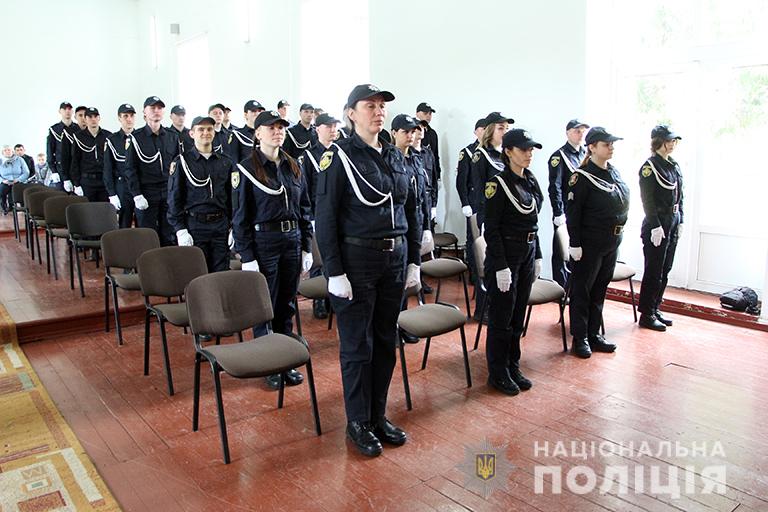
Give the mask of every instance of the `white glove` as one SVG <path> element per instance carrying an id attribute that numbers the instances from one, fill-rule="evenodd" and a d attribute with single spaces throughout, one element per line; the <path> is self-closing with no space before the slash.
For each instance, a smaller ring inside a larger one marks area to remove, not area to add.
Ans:
<path id="1" fill-rule="evenodd" d="M 510 288 L 512 279 L 511 272 L 510 268 L 506 268 L 496 272 L 496 276 L 497 286 L 500 292 L 508 292 Z"/>
<path id="2" fill-rule="evenodd" d="M 436 218 L 437 212 L 437 208 L 432 206 L 430 214 L 430 219 L 433 220 Z"/>
<path id="3" fill-rule="evenodd" d="M 310 221 L 314 232 L 315 228 L 315 220 L 312 220 Z"/>
<path id="4" fill-rule="evenodd" d="M 69 180 L 65 180 L 64 183 L 64 188 L 66 192 L 72 192 L 74 189 L 74 187 L 71 181 Z"/>
<path id="5" fill-rule="evenodd" d="M 554 217 L 553 222 L 556 227 L 558 227 L 565 224 L 566 222 L 566 218 L 564 214 L 561 215 L 556 217 Z"/>
<path id="6" fill-rule="evenodd" d="M 81 186 L 76 186 L 75 188 L 74 186 L 74 191 L 75 195 L 80 196 L 84 196 L 84 192 Z"/>
<path id="7" fill-rule="evenodd" d="M 469 205 L 462 207 L 462 212 L 465 217 L 471 217 L 473 213 L 472 207 Z"/>
<path id="8" fill-rule="evenodd" d="M 424 230 L 421 243 L 422 250 L 430 252 L 434 250 L 434 242 L 432 232 L 429 230 Z"/>
<path id="9" fill-rule="evenodd" d="M 420 283 L 420 266 L 415 264 L 408 264 L 406 272 L 406 276 L 404 288 L 407 289 L 415 286 Z"/>
<path id="10" fill-rule="evenodd" d="M 575 261 L 579 261 L 582 258 L 583 252 L 581 247 L 569 247 L 569 254 L 571 258 Z"/>
<path id="11" fill-rule="evenodd" d="M 650 236 L 650 240 L 652 244 L 656 247 L 660 245 L 662 240 L 665 236 L 663 228 L 660 226 L 651 230 Z"/>
<path id="12" fill-rule="evenodd" d="M 313 264 L 313 256 L 311 252 L 302 251 L 302 273 L 309 272 Z"/>
<path id="13" fill-rule="evenodd" d="M 192 246 L 194 242 L 192 236 L 187 229 L 181 229 L 176 232 L 177 241 L 179 246 Z"/>
<path id="14" fill-rule="evenodd" d="M 541 276 L 542 266 L 543 260 L 539 258 L 540 259 L 535 259 L 534 266 L 534 271 L 535 279 L 537 279 Z"/>
<path id="15" fill-rule="evenodd" d="M 242 262 L 241 265 L 241 269 L 244 271 L 253 271 L 257 272 L 260 270 L 259 267 L 257 260 L 252 260 L 254 261 L 246 262 Z"/>
<path id="16" fill-rule="evenodd" d="M 51 183 L 59 183 L 60 181 L 60 177 L 59 173 L 52 173 L 50 177 L 51 179 Z"/>
<path id="17" fill-rule="evenodd" d="M 328 282 L 328 292 L 331 294 L 340 298 L 345 298 L 351 301 L 353 297 L 352 286 L 345 273 L 341 275 L 329 277 Z"/>
<path id="18" fill-rule="evenodd" d="M 233 232 L 230 228 L 228 235 L 228 246 L 231 251 L 234 247 L 234 241 Z"/>
<path id="19" fill-rule="evenodd" d="M 119 197 L 116 195 L 112 195 L 114 196 L 109 196 L 109 202 L 118 210 L 122 209 L 121 208 L 121 203 Z"/>
<path id="20" fill-rule="evenodd" d="M 678 225 L 677 234 L 678 238 L 681 238 L 683 233 L 683 225 L 682 223 Z"/>
<path id="21" fill-rule="evenodd" d="M 149 207 L 149 203 L 148 202 L 144 196 L 140 194 L 141 195 L 134 196 L 133 200 L 134 200 L 135 205 L 136 209 L 141 210 L 145 210 Z"/>

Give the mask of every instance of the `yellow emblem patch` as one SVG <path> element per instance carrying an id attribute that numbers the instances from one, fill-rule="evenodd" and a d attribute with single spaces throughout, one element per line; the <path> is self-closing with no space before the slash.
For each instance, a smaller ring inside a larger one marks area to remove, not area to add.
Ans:
<path id="1" fill-rule="evenodd" d="M 558 156 L 553 156 L 550 161 L 550 165 L 553 167 L 557 167 L 559 165 L 560 161 L 560 157 Z"/>
<path id="2" fill-rule="evenodd" d="M 231 173 L 231 185 L 233 189 L 234 189 L 238 188 L 240 181 L 240 175 L 239 171 L 236 171 Z"/>
<path id="3" fill-rule="evenodd" d="M 463 159 L 465 152 L 463 151 L 461 151 L 458 158 L 458 161 L 461 161 Z"/>
<path id="4" fill-rule="evenodd" d="M 643 177 L 647 177 L 651 176 L 652 172 L 651 166 L 647 164 L 642 167 L 641 174 Z"/>
<path id="5" fill-rule="evenodd" d="M 574 172 L 571 176 L 569 180 L 569 186 L 573 186 L 577 183 L 579 175 L 577 174 L 579 173 Z"/>
<path id="6" fill-rule="evenodd" d="M 495 182 L 487 182 L 485 186 L 485 195 L 486 199 L 491 199 L 495 194 L 497 190 L 497 183 Z"/>
<path id="7" fill-rule="evenodd" d="M 319 163 L 319 171 L 325 171 L 329 167 L 332 162 L 334 153 L 331 151 L 327 151 L 322 154 L 321 159 Z"/>
<path id="8" fill-rule="evenodd" d="M 170 165 L 169 171 L 169 175 L 171 175 L 171 176 L 175 173 L 176 167 L 176 163 L 174 162 L 173 161 Z"/>
<path id="9" fill-rule="evenodd" d="M 479 160 L 481 156 L 479 152 L 478 152 L 474 154 L 472 158 L 472 162 L 475 163 Z"/>

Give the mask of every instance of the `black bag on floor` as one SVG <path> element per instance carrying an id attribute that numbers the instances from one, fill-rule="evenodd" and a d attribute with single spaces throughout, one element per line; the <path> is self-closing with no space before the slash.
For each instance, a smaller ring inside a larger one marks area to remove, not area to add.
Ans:
<path id="1" fill-rule="evenodd" d="M 760 315 L 760 306 L 757 293 L 752 289 L 748 287 L 740 287 L 724 293 L 720 296 L 721 306 L 727 309 L 756 315 Z"/>

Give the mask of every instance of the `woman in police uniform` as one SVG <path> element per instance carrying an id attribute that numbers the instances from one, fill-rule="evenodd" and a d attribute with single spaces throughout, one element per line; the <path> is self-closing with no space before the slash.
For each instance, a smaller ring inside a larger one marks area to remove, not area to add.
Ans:
<path id="1" fill-rule="evenodd" d="M 260 144 L 254 148 L 251 157 L 237 164 L 238 172 L 232 172 L 233 233 L 236 251 L 241 255 L 243 271 L 260 271 L 266 278 L 270 292 L 274 314 L 272 325 L 274 332 L 284 334 L 292 333 L 292 318 L 295 312 L 294 304 L 300 273 L 308 271 L 312 264 L 311 245 L 312 233 L 310 204 L 306 182 L 297 163 L 281 149 L 288 123 L 274 111 L 266 111 L 259 114 L 254 122 L 255 136 Z M 291 385 L 301 384 L 303 377 L 296 369 L 285 373 L 286 382 Z M 279 386 L 280 375 L 267 376 L 267 384 L 276 390 Z M 266 333 L 266 325 L 254 329 L 255 337 Z"/>
<path id="2" fill-rule="evenodd" d="M 340 359 L 347 423 L 347 435 L 363 455 L 376 456 L 382 452 L 382 442 L 400 446 L 408 440 L 406 434 L 385 418 L 388 389 L 396 360 L 397 323 L 404 287 L 415 285 L 419 279 L 421 229 L 417 220 L 415 196 L 405 167 L 403 154 L 394 146 L 380 139 L 386 115 L 386 102 L 394 99 L 394 94 L 369 84 L 355 86 L 348 98 L 348 115 L 355 129 L 350 137 L 335 144 L 321 158 L 317 180 L 316 213 L 317 240 L 322 257 L 333 309 L 337 314 L 340 343 Z"/>
<path id="3" fill-rule="evenodd" d="M 593 127 L 586 136 L 587 154 L 581 166 L 570 176 L 566 207 L 567 226 L 570 239 L 569 253 L 574 262 L 570 286 L 570 319 L 573 338 L 572 353 L 580 358 L 589 358 L 593 351 L 612 353 L 617 347 L 599 334 L 606 291 L 614 272 L 617 255 L 629 209 L 629 190 L 617 171 L 609 162 L 613 155 L 613 143 L 622 139 L 609 133 L 602 127 Z"/>
<path id="4" fill-rule="evenodd" d="M 658 125 L 651 131 L 651 146 L 652 156 L 646 160 L 639 172 L 641 198 L 645 215 L 641 231 L 645 264 L 639 303 L 640 316 L 639 326 L 658 331 L 665 331 L 667 326 L 672 326 L 672 321 L 662 316 L 659 309 L 672 265 L 683 222 L 683 202 L 682 177 L 679 166 L 671 155 L 681 137 L 675 133 L 667 125 Z"/>
<path id="5" fill-rule="evenodd" d="M 503 135 L 508 131 L 509 125 L 514 123 L 513 119 L 504 116 L 499 112 L 492 112 L 485 118 L 486 126 L 477 148 L 472 158 L 472 165 L 470 174 L 473 181 L 477 207 L 477 223 L 480 228 L 483 224 L 485 214 L 484 210 L 485 200 L 483 193 L 485 185 L 490 179 L 504 169 L 504 165 L 501 161 L 501 147 Z"/>
<path id="6" fill-rule="evenodd" d="M 519 370 L 520 344 L 527 304 L 533 282 L 541 272 L 542 254 L 537 234 L 538 226 L 538 213 L 543 203 L 543 196 L 536 178 L 528 168 L 532 160 L 534 148 L 542 149 L 542 145 L 533 140 L 527 131 L 515 128 L 503 135 L 501 160 L 505 168 L 485 184 L 484 193 L 486 199 L 485 234 L 487 248 L 485 264 L 486 286 L 489 302 L 489 318 L 486 345 L 486 354 L 489 372 L 488 384 L 505 394 L 516 395 L 522 390 L 529 390 L 533 384 Z"/>

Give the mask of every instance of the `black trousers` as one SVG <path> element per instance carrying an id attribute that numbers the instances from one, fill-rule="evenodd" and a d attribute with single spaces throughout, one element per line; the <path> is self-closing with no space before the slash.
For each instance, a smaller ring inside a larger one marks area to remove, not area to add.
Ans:
<path id="1" fill-rule="evenodd" d="M 10 210 L 12 199 L 12 184 L 0 183 L 0 206 L 5 213 Z"/>
<path id="2" fill-rule="evenodd" d="M 375 421 L 385 416 L 388 391 L 396 360 L 397 334 L 397 322 L 404 290 L 406 254 L 404 244 L 389 252 L 342 243 L 341 248 L 343 267 L 352 286 L 353 299 L 349 300 L 331 295 L 331 304 L 336 314 L 340 341 L 340 360 L 347 421 Z"/>
<path id="3" fill-rule="evenodd" d="M 81 181 L 81 185 L 85 197 L 91 202 L 108 202 L 108 194 L 102 180 L 92 180 L 83 178 Z"/>
<path id="4" fill-rule="evenodd" d="M 228 244 L 229 221 L 226 216 L 214 222 L 201 222 L 190 216 L 187 220 L 188 229 L 193 239 L 194 246 L 199 247 L 205 255 L 208 272 L 224 271 L 229 269 L 229 260 L 230 252 Z"/>
<path id="5" fill-rule="evenodd" d="M 553 224 L 553 233 L 552 252 L 551 263 L 553 280 L 565 289 L 567 284 L 570 271 L 568 267 L 568 261 L 563 261 L 561 250 L 557 240 L 556 232 L 558 227 Z"/>
<path id="6" fill-rule="evenodd" d="M 533 243 L 516 242 L 505 244 L 505 251 L 512 278 L 509 291 L 501 292 L 498 288 L 494 266 L 488 257 L 486 258 L 485 279 L 489 304 L 489 312 L 486 345 L 486 354 L 489 376 L 499 379 L 509 377 L 508 368 L 518 368 L 521 355 L 520 340 L 523 330 L 527 305 L 535 275 L 534 266 L 535 252 Z"/>
<path id="7" fill-rule="evenodd" d="M 657 248 L 650 242 L 650 234 L 652 227 L 644 220 L 641 230 L 641 236 L 643 244 L 644 261 L 644 271 L 641 288 L 638 308 L 641 313 L 652 314 L 658 310 L 668 281 L 668 275 L 673 265 L 675 252 L 678 242 L 678 229 L 680 222 L 679 214 L 658 215 L 665 237 Z"/>
<path id="8" fill-rule="evenodd" d="M 147 228 L 154 229 L 158 234 L 162 246 L 170 246 L 175 245 L 175 234 L 167 219 L 168 208 L 167 197 L 167 188 L 163 183 L 158 186 L 150 186 L 142 185 L 141 191 L 149 204 L 148 208 L 144 210 L 140 210 L 136 209 L 137 226 Z"/>
<path id="9" fill-rule="evenodd" d="M 277 232 L 255 232 L 255 254 L 259 267 L 259 271 L 265 276 L 270 292 L 273 310 L 272 328 L 275 333 L 288 334 L 293 331 L 293 317 L 295 313 L 294 301 L 296 297 L 301 268 L 301 249 L 300 232 L 296 229 L 287 233 Z M 254 327 L 254 336 L 267 334 L 266 325 Z M 224 231 L 225 248 L 227 239 L 227 231 Z M 226 251 L 228 266 L 229 251 Z"/>
<path id="10" fill-rule="evenodd" d="M 121 208 L 118 215 L 119 228 L 129 228 L 133 225 L 135 206 L 132 195 L 130 193 L 122 178 L 118 178 L 116 189 L 117 195 L 121 204 Z"/>
<path id="11" fill-rule="evenodd" d="M 599 238 L 583 238 L 582 245 L 583 254 L 581 260 L 573 263 L 570 285 L 570 304 L 569 308 L 571 334 L 576 338 L 583 338 L 598 335 L 602 319 L 602 312 L 607 288 L 612 278 L 616 262 L 618 249 L 623 235 L 615 236 L 609 233 Z"/>

